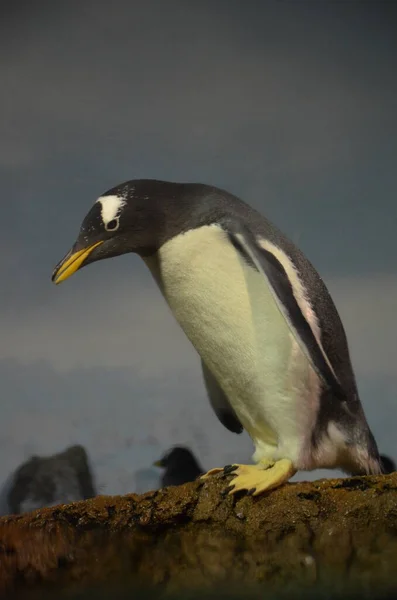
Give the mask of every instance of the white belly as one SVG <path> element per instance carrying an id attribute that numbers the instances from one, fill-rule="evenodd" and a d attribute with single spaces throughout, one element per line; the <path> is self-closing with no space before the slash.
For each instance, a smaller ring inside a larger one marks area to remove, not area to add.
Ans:
<path id="1" fill-rule="evenodd" d="M 309 405 L 317 384 L 316 377 L 292 335 L 272 296 L 264 277 L 245 263 L 219 227 L 213 225 L 190 231 L 164 244 L 156 257 L 146 260 L 179 324 L 226 394 L 242 424 L 253 440 L 257 450 L 255 458 L 272 453 L 277 459 L 279 455 L 297 460 L 311 433 L 313 415 Z"/>

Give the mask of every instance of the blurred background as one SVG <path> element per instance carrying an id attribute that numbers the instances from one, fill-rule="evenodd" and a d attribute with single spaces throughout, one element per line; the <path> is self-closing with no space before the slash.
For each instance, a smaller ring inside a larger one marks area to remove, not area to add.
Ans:
<path id="1" fill-rule="evenodd" d="M 391 1 L 237 0 L 87 0 L 60 2 L 38 0 L 34 2 L 3 2 L 0 19 L 0 157 L 2 230 L 0 238 L 0 380 L 1 384 L 0 453 L 1 512 L 10 512 L 9 499 L 17 468 L 31 459 L 65 452 L 71 446 L 80 445 L 93 478 L 95 493 L 116 494 L 158 488 L 161 472 L 151 464 L 174 444 L 189 446 L 204 468 L 249 460 L 253 450 L 248 436 L 229 433 L 216 419 L 208 404 L 196 353 L 178 328 L 143 263 L 132 255 L 94 264 L 58 288 L 50 283 L 51 270 L 73 243 L 84 215 L 102 192 L 125 180 L 142 177 L 214 184 L 242 197 L 270 218 L 303 249 L 327 283 L 345 325 L 364 408 L 381 450 L 396 458 L 397 382 L 397 277 L 396 273 L 397 183 L 397 4 Z M 337 472 L 300 473 L 297 478 L 308 480 Z M 55 500 L 74 496 L 57 493 Z"/>

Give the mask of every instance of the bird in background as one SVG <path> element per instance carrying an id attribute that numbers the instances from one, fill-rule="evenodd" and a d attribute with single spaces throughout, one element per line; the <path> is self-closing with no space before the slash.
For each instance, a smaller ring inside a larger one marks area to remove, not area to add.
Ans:
<path id="1" fill-rule="evenodd" d="M 247 431 L 254 445 L 253 465 L 237 464 L 211 469 L 203 478 L 219 473 L 233 476 L 227 492 L 234 494 L 242 490 L 257 495 L 286 483 L 297 471 L 321 468 L 338 468 L 350 474 L 380 474 L 390 467 L 381 457 L 361 405 L 344 329 L 336 308 L 323 281 L 309 260 L 275 225 L 239 198 L 224 190 L 206 184 L 180 183 L 141 179 L 124 182 L 100 195 L 84 218 L 75 244 L 55 268 L 52 278 L 57 285 L 80 269 L 94 262 L 128 253 L 138 254 L 147 265 L 175 318 L 200 356 L 204 380 L 212 408 L 223 425 L 236 434 Z"/>
<path id="2" fill-rule="evenodd" d="M 160 459 L 154 462 L 154 466 L 164 469 L 161 481 L 161 487 L 176 486 L 193 481 L 205 472 L 198 462 L 193 453 L 189 448 L 181 446 L 176 446 L 167 451 Z"/>

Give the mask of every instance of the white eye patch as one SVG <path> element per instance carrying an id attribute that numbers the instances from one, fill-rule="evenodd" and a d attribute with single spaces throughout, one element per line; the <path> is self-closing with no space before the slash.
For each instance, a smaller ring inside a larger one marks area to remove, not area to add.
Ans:
<path id="1" fill-rule="evenodd" d="M 97 202 L 101 204 L 101 215 L 104 226 L 107 231 L 116 231 L 119 227 L 119 223 L 120 213 L 122 209 L 126 203 L 125 199 L 119 196 L 113 195 L 109 195 L 98 198 Z"/>
<path id="2" fill-rule="evenodd" d="M 119 216 L 118 216 L 104 224 L 104 226 L 107 231 L 116 231 L 119 227 Z"/>

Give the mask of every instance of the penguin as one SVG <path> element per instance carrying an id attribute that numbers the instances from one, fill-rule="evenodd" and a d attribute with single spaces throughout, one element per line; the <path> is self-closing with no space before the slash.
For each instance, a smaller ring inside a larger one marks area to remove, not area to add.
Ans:
<path id="1" fill-rule="evenodd" d="M 360 401 L 345 331 L 334 303 L 322 279 L 306 256 L 269 220 L 238 197 L 221 188 L 199 183 L 178 183 L 147 179 L 126 181 L 103 193 L 94 203 L 83 221 L 75 244 L 53 270 L 52 281 L 60 284 L 78 270 L 94 262 L 128 253 L 137 253 L 147 265 L 172 313 L 199 355 L 210 404 L 221 423 L 236 435 L 246 430 L 254 445 L 253 464 L 236 464 L 213 468 L 201 477 L 205 479 L 219 473 L 232 476 L 226 492 L 233 495 L 240 491 L 258 495 L 283 485 L 298 471 L 309 471 L 319 468 L 337 468 L 350 475 L 379 474 L 385 471 L 375 439 L 369 426 Z"/>
<path id="2" fill-rule="evenodd" d="M 162 458 L 155 462 L 154 466 L 164 469 L 161 482 L 162 487 L 175 486 L 181 485 L 185 483 L 193 481 L 203 474 L 204 472 L 190 449 L 182 446 L 177 446 L 172 448 L 162 456 Z"/>

